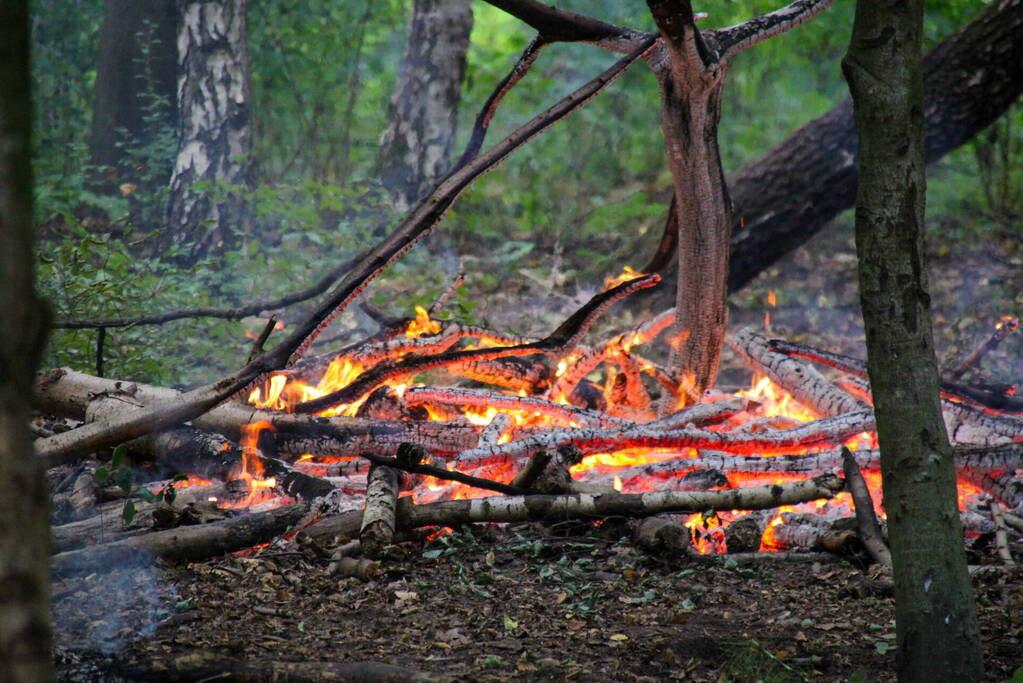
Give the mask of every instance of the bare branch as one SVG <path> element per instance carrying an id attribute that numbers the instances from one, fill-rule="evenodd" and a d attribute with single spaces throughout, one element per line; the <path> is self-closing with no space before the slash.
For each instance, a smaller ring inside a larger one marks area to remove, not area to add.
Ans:
<path id="1" fill-rule="evenodd" d="M 158 325 L 177 320 L 195 318 L 215 318 L 231 320 L 237 320 L 248 316 L 279 309 L 310 299 L 323 293 L 339 278 L 351 269 L 354 261 L 346 261 L 333 269 L 315 284 L 301 291 L 288 294 L 276 300 L 251 303 L 229 308 L 205 307 L 176 310 L 142 316 L 104 319 L 74 319 L 54 322 L 53 327 L 57 329 L 85 329 L 123 327 L 146 325 Z"/>
<path id="2" fill-rule="evenodd" d="M 797 0 L 785 7 L 756 17 L 731 27 L 713 31 L 719 50 L 718 58 L 719 62 L 726 62 L 740 52 L 785 32 L 812 18 L 832 5 L 835 0 Z"/>
<path id="3" fill-rule="evenodd" d="M 463 155 L 454 166 L 455 170 L 460 168 L 477 156 L 481 148 L 491 120 L 504 96 L 524 77 L 535 62 L 542 50 L 549 42 L 543 35 L 539 33 L 528 45 L 512 69 L 498 84 L 485 103 L 476 118 L 470 138 Z"/>
<path id="4" fill-rule="evenodd" d="M 650 38 L 650 34 L 619 26 L 586 16 L 559 9 L 534 0 L 485 0 L 490 4 L 519 19 L 536 30 L 549 42 L 587 42 L 612 51 L 621 52 L 629 52 L 637 47 L 638 43 Z"/>

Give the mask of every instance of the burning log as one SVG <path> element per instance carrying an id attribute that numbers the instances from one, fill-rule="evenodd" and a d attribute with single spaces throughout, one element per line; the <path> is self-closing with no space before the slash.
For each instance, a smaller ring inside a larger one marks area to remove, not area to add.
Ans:
<path id="1" fill-rule="evenodd" d="M 614 303 L 636 291 L 656 285 L 661 278 L 655 274 L 638 277 L 599 293 L 571 316 L 547 337 L 539 341 L 509 346 L 456 350 L 434 355 L 408 357 L 398 361 L 389 361 L 368 369 L 344 387 L 319 398 L 306 401 L 295 406 L 294 411 L 302 413 L 317 413 L 341 404 L 354 404 L 370 391 L 383 382 L 396 380 L 424 371 L 475 360 L 489 360 L 498 358 L 544 354 L 557 354 L 569 348 L 573 348 L 597 318 Z"/>
<path id="2" fill-rule="evenodd" d="M 552 455 L 546 451 L 538 451 L 528 460 L 526 464 L 516 475 L 512 481 L 512 485 L 523 488 L 528 489 L 532 488 L 538 478 L 545 470 L 552 457 Z"/>
<path id="3" fill-rule="evenodd" d="M 767 342 L 770 348 L 790 356 L 798 356 L 851 375 L 863 383 L 849 382 L 854 387 L 853 392 L 859 394 L 864 400 L 871 401 L 868 372 L 865 361 L 835 353 L 824 351 L 807 345 L 776 339 L 772 339 Z M 1005 393 L 1012 387 L 974 387 L 958 384 L 948 379 L 941 379 L 940 386 L 942 398 L 958 403 L 966 403 L 980 408 L 1018 413 L 1023 412 L 1023 400 Z"/>
<path id="4" fill-rule="evenodd" d="M 484 522 L 557 521 L 576 518 L 599 518 L 611 516 L 648 516 L 664 512 L 702 512 L 710 510 L 761 509 L 831 497 L 842 488 L 842 481 L 832 475 L 825 475 L 815 479 L 787 484 L 708 492 L 662 491 L 639 494 L 604 493 L 598 494 L 543 495 L 496 497 L 441 502 L 416 506 L 399 511 L 399 525 L 404 528 L 424 526 L 456 526 L 467 523 Z"/>
<path id="5" fill-rule="evenodd" d="M 359 537 L 363 553 L 370 558 L 378 558 L 384 547 L 393 541 L 395 529 L 395 510 L 399 489 L 398 483 L 399 475 L 394 469 L 386 466 L 374 466 L 369 473 L 366 494 L 366 503 Z"/>
<path id="6" fill-rule="evenodd" d="M 842 448 L 843 466 L 847 487 L 854 501 L 857 526 L 861 541 L 874 560 L 879 564 L 890 570 L 892 566 L 892 559 L 891 554 L 882 537 L 874 511 L 874 504 L 867 486 L 854 457 L 848 449 Z"/>
<path id="7" fill-rule="evenodd" d="M 116 567 L 148 565 L 157 559 L 173 562 L 195 561 L 265 543 L 283 533 L 306 515 L 309 510 L 308 504 L 300 503 L 263 512 L 249 514 L 218 522 L 197 526 L 181 527 L 60 553 L 52 558 L 53 575 L 60 576 L 103 571 Z"/>
<path id="8" fill-rule="evenodd" d="M 214 408 L 191 422 L 197 429 L 222 434 L 233 440 L 240 439 L 243 426 L 255 422 L 267 422 L 275 429 L 272 436 L 264 435 L 262 439 L 280 440 L 283 444 L 275 450 L 287 453 L 320 453 L 326 455 L 357 455 L 359 451 L 368 447 L 395 451 L 401 442 L 415 442 L 437 451 L 453 453 L 474 446 L 478 440 L 478 429 L 469 423 L 456 424 L 398 420 L 371 420 L 342 417 L 319 417 L 289 414 L 258 409 L 236 402 L 228 402 Z M 34 398 L 40 410 L 66 417 L 84 420 L 89 405 L 97 396 L 116 395 L 130 398 L 133 403 L 144 405 L 173 400 L 182 394 L 172 389 L 93 376 L 65 368 L 44 373 L 37 382 Z M 49 467 L 59 463 L 43 457 Z"/>
<path id="9" fill-rule="evenodd" d="M 494 447 L 470 449 L 459 454 L 455 459 L 456 464 L 466 467 L 477 467 L 486 464 L 513 463 L 538 449 L 551 448 L 570 443 L 576 445 L 585 454 L 636 447 L 649 448 L 704 448 L 739 453 L 794 450 L 838 442 L 846 438 L 874 428 L 872 413 L 867 410 L 851 414 L 819 420 L 794 429 L 782 430 L 767 434 L 734 434 L 704 431 L 695 429 L 664 432 L 654 430 L 645 425 L 623 432 L 596 429 L 556 430 Z"/>
<path id="10" fill-rule="evenodd" d="M 792 395 L 794 399 L 820 415 L 838 415 L 862 411 L 865 405 L 829 382 L 813 368 L 771 349 L 769 341 L 748 327 L 726 338 L 730 346 L 753 367 L 761 371 Z"/>
<path id="11" fill-rule="evenodd" d="M 445 367 L 448 373 L 476 381 L 527 394 L 533 394 L 547 385 L 550 380 L 550 371 L 546 365 L 515 357 L 489 359 L 473 359 L 454 363 Z"/>
<path id="12" fill-rule="evenodd" d="M 402 530 L 434 526 L 460 526 L 468 523 L 485 522 L 560 521 L 568 519 L 597 519 L 611 516 L 632 517 L 647 517 L 667 512 L 686 513 L 740 509 L 767 509 L 814 500 L 831 498 L 843 488 L 843 482 L 832 474 L 813 479 L 779 485 L 753 487 L 710 492 L 654 492 L 639 494 L 606 493 L 493 497 L 412 505 L 399 505 L 395 527 Z M 305 529 L 304 533 L 324 542 L 337 537 L 351 537 L 358 534 L 362 517 L 362 510 L 354 510 L 323 519 Z"/>
<path id="13" fill-rule="evenodd" d="M 512 425 L 512 417 L 507 413 L 499 413 L 494 416 L 489 424 L 481 432 L 479 441 L 476 447 L 481 447 L 497 445 L 505 431 Z"/>
<path id="14" fill-rule="evenodd" d="M 405 390 L 404 401 L 408 404 L 439 403 L 454 405 L 487 408 L 520 410 L 529 413 L 540 413 L 567 423 L 608 428 L 626 428 L 636 426 L 632 421 L 614 417 L 599 412 L 551 401 L 536 397 L 520 397 L 493 391 L 461 388 L 445 388 L 413 387 Z"/>
<path id="15" fill-rule="evenodd" d="M 765 540 L 771 548 L 788 549 L 801 548 L 848 555 L 854 544 L 858 544 L 859 540 L 854 531 L 833 529 L 830 522 L 818 515 L 783 512 L 768 528 L 769 541 Z"/>
<path id="16" fill-rule="evenodd" d="M 754 552 L 760 548 L 762 536 L 771 516 L 771 512 L 754 512 L 730 521 L 725 530 L 725 538 L 726 552 L 730 554 Z"/>

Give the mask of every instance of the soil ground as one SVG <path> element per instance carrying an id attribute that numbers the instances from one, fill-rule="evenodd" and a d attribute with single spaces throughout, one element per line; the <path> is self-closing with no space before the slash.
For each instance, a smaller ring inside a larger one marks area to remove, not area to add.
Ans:
<path id="1" fill-rule="evenodd" d="M 180 567 L 122 570 L 54 583 L 57 655 L 61 680 L 117 680 L 111 671 L 133 665 L 141 679 L 170 679 L 150 668 L 153 661 L 204 652 L 247 661 L 374 661 L 451 676 L 459 680 L 702 681 L 894 680 L 893 600 L 862 566 L 828 556 L 801 562 L 766 559 L 747 566 L 720 559 L 702 562 L 652 556 L 636 549 L 614 522 L 593 527 L 476 527 L 420 544 L 396 547 L 383 563 L 384 574 L 371 582 L 328 575 L 325 561 L 301 552 L 267 550 L 247 557 L 233 556 Z M 833 229 L 771 269 L 733 299 L 733 327 L 763 324 L 767 291 L 777 291 L 778 305 L 772 312 L 772 333 L 863 357 L 862 330 L 858 317 L 854 252 L 848 230 Z M 1000 315 L 1023 310 L 1023 262 L 1015 245 L 956 245 L 954 254 L 939 239 L 933 247 L 932 280 L 939 358 L 959 357 L 985 338 Z M 1023 571 L 997 569 L 988 541 L 980 539 L 971 550 L 971 563 L 988 565 L 973 577 L 983 632 L 988 681 L 1008 681 L 1023 663 Z M 984 362 L 985 378 L 1013 383 L 1023 378 L 1018 334 Z M 742 381 L 738 369 L 726 367 L 722 377 Z"/>

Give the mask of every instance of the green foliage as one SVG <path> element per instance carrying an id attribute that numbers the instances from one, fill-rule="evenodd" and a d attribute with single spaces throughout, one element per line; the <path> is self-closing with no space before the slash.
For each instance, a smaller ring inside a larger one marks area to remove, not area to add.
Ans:
<path id="1" fill-rule="evenodd" d="M 127 196 L 99 196 L 84 188 L 101 0 L 32 0 L 35 72 L 37 211 L 44 223 L 38 278 L 61 318 L 113 317 L 195 306 L 228 306 L 273 298 L 305 287 L 385 234 L 397 221 L 374 190 L 377 141 L 387 122 L 389 99 L 404 46 L 410 2 L 267 1 L 249 7 L 254 183 L 249 188 L 205 187 L 212 197 L 241 194 L 252 218 L 231 251 L 182 270 L 162 233 L 163 185 L 176 145 L 173 131 L 158 119 L 162 103 L 147 86 L 140 91 L 156 135 L 147 143 L 124 139 L 125 152 L 136 171 Z M 461 259 L 470 278 L 449 307 L 448 315 L 472 322 L 484 316 L 491 291 L 515 297 L 518 284 L 530 280 L 567 294 L 593 287 L 626 264 L 642 266 L 658 241 L 671 185 L 662 150 L 656 83 L 649 70 L 638 64 L 582 109 L 543 134 L 469 189 L 442 223 L 435 238 L 394 265 L 368 293 L 371 301 L 397 315 L 432 301 Z M 814 20 L 739 56 L 729 68 L 719 140 L 726 169 L 735 170 L 847 95 L 839 68 L 851 27 L 852 3 L 837 3 Z M 989 132 L 936 167 L 929 186 L 929 217 L 951 239 L 987 234 L 1018 235 L 1022 188 L 1023 116 L 1018 108 Z M 243 361 L 249 350 L 242 323 L 197 319 L 160 326 L 110 329 L 106 341 L 107 374 L 144 381 L 187 384 L 209 379 Z M 587 45 L 557 44 L 546 48 L 528 76 L 509 93 L 492 123 L 486 145 L 491 144 L 607 67 L 616 57 Z M 455 150 L 463 146 L 478 109 L 533 35 L 523 24 L 485 3 L 477 3 Z M 60 331 L 54 334 L 47 361 L 87 370 L 95 367 L 96 331 Z M 558 6 L 645 30 L 654 29 L 645 4 L 571 1 Z M 947 0 L 927 3 L 927 40 L 932 45 L 978 12 L 977 3 Z M 783 0 L 746 0 L 705 6 L 707 27 L 727 26 L 783 5 Z M 90 221 L 82 206 L 97 207 L 110 222 Z"/>
<path id="2" fill-rule="evenodd" d="M 737 643 L 732 646 L 728 660 L 723 669 L 721 680 L 731 683 L 790 683 L 794 681 L 808 681 L 812 678 L 801 670 L 799 666 L 787 662 L 792 653 L 782 650 L 771 651 L 756 639 Z"/>
<path id="3" fill-rule="evenodd" d="M 112 484 L 118 486 L 126 497 L 122 510 L 122 519 L 125 524 L 131 524 L 136 514 L 135 500 L 139 499 L 149 503 L 162 501 L 168 504 L 172 504 L 177 496 L 174 483 L 186 480 L 187 476 L 179 474 L 174 476 L 172 480 L 155 493 L 144 487 L 136 485 L 134 471 L 126 462 L 127 448 L 123 445 L 119 445 L 113 451 L 110 463 L 105 467 L 98 468 L 95 473 L 95 479 L 100 485 Z"/>

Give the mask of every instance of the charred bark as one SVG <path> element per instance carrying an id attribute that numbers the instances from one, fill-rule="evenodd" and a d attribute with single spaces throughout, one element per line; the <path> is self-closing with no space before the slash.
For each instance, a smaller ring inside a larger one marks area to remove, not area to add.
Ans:
<path id="1" fill-rule="evenodd" d="M 29 3 L 16 0 L 0 4 L 0 25 L 4 25 L 4 39 L 0 41 L 0 157 L 0 281 L 0 310 L 4 311 L 5 323 L 0 338 L 0 587 L 0 680 L 50 680 L 52 676 L 48 578 L 48 510 L 45 482 L 39 462 L 33 456 L 28 426 L 27 392 L 31 392 L 32 377 L 44 347 L 49 318 L 47 306 L 36 297 L 33 276 L 33 245 L 31 149 L 31 116 L 29 62 Z"/>
<path id="2" fill-rule="evenodd" d="M 381 136 L 381 150 L 378 175 L 390 194 L 396 210 L 407 212 L 448 169 L 456 130 L 461 87 L 466 67 L 466 57 L 473 20 L 470 0 L 414 0 L 408 41 L 402 59 L 397 82 L 391 98 L 389 124 Z"/>
<path id="3" fill-rule="evenodd" d="M 182 5 L 178 42 L 179 70 L 177 96 L 179 127 L 179 146 L 169 188 L 166 221 L 171 241 L 187 246 L 192 260 L 221 250 L 230 243 L 232 234 L 243 224 L 242 204 L 237 192 L 248 180 L 248 159 L 251 147 L 251 129 L 249 115 L 249 67 L 246 43 L 246 18 L 247 0 L 191 0 Z M 201 190 L 195 186 L 200 183 L 208 186 Z"/>

